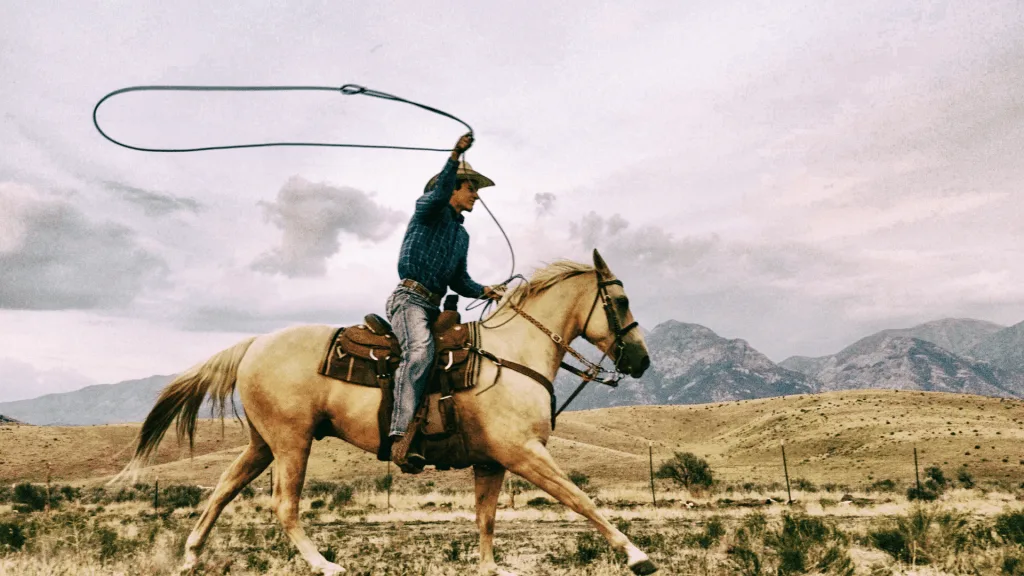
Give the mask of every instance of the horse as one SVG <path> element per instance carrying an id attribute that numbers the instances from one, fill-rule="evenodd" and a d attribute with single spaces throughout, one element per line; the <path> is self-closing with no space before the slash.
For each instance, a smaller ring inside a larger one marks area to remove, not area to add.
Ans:
<path id="1" fill-rule="evenodd" d="M 224 472 L 185 544 L 183 572 L 192 572 L 213 525 L 224 508 L 241 490 L 275 461 L 271 505 L 289 538 L 312 569 L 328 576 L 345 572 L 345 568 L 324 558 L 299 523 L 299 501 L 315 429 L 346 441 L 367 452 L 376 453 L 380 442 L 377 413 L 382 397 L 380 389 L 349 384 L 319 375 L 317 368 L 336 329 L 325 325 L 302 325 L 246 339 L 186 371 L 166 386 L 146 418 L 136 440 L 134 455 L 116 479 L 134 478 L 152 460 L 161 440 L 175 419 L 179 443 L 187 436 L 192 447 L 198 413 L 208 395 L 224 419 L 224 407 L 237 389 L 247 423 L 250 444 Z M 480 554 L 479 574 L 515 576 L 497 566 L 492 549 L 497 501 L 506 471 L 519 475 L 593 523 L 614 550 L 624 553 L 628 567 L 636 574 L 651 574 L 657 570 L 652 560 L 599 512 L 590 498 L 567 477 L 545 447 L 553 429 L 552 398 L 534 379 L 483 361 L 478 378 L 488 389 L 477 393 L 478 386 L 455 394 L 455 403 L 467 440 L 473 464 Z M 553 380 L 570 342 L 581 336 L 607 354 L 619 372 L 639 378 L 651 364 L 645 342 L 633 319 L 625 291 L 596 249 L 593 266 L 562 260 L 540 269 L 526 282 L 506 292 L 496 310 L 482 321 L 480 347 L 498 358 L 518 362 Z M 594 313 L 600 300 L 606 313 Z"/>

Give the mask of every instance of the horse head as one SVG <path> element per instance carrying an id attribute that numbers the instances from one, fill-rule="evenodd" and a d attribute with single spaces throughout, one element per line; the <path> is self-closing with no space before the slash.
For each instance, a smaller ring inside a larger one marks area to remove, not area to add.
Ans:
<path id="1" fill-rule="evenodd" d="M 638 379 L 650 365 L 650 359 L 645 340 L 629 308 L 629 300 L 622 283 L 615 276 L 596 248 L 593 255 L 595 269 L 597 273 L 597 292 L 594 303 L 583 326 L 583 337 L 607 354 L 618 370 Z M 602 306 L 604 314 L 595 310 L 599 302 Z"/>

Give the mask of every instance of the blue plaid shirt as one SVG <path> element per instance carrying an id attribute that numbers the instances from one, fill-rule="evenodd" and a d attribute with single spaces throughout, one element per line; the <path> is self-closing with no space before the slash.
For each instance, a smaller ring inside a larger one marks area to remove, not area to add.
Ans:
<path id="1" fill-rule="evenodd" d="M 464 217 L 448 204 L 456 184 L 457 161 L 449 159 L 437 180 L 435 187 L 417 200 L 415 211 L 408 225 L 401 248 L 398 269 L 401 279 L 410 279 L 418 282 L 435 294 L 445 295 L 449 286 L 457 293 L 463 296 L 477 298 L 482 296 L 484 288 L 470 277 L 467 270 L 467 257 L 469 245 L 469 236 L 462 224 Z"/>

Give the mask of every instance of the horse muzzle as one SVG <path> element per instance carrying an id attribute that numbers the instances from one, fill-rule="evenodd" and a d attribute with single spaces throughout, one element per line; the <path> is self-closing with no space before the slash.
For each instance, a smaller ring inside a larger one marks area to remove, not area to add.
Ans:
<path id="1" fill-rule="evenodd" d="M 623 362 L 617 367 L 620 371 L 631 376 L 633 378 L 640 378 L 650 366 L 651 362 L 648 354 L 645 353 L 638 359 L 628 356 L 623 358 Z"/>

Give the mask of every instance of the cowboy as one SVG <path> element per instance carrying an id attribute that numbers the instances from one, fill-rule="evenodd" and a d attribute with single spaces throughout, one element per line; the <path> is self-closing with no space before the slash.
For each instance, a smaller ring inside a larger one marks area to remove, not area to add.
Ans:
<path id="1" fill-rule="evenodd" d="M 463 225 L 463 213 L 472 211 L 479 189 L 494 185 L 493 181 L 472 169 L 468 163 L 458 159 L 473 143 L 472 132 L 460 138 L 443 169 L 428 182 L 406 230 L 400 253 L 398 268 L 401 281 L 386 302 L 386 313 L 402 348 L 402 360 L 395 374 L 394 409 L 389 435 L 393 446 L 391 459 L 405 471 L 420 471 L 425 458 L 414 449 L 410 449 L 413 433 L 408 429 L 426 388 L 435 353 L 431 326 L 438 316 L 441 300 L 449 287 L 464 297 L 497 299 L 501 295 L 499 286 L 481 286 L 470 277 L 467 270 L 469 236 Z"/>

